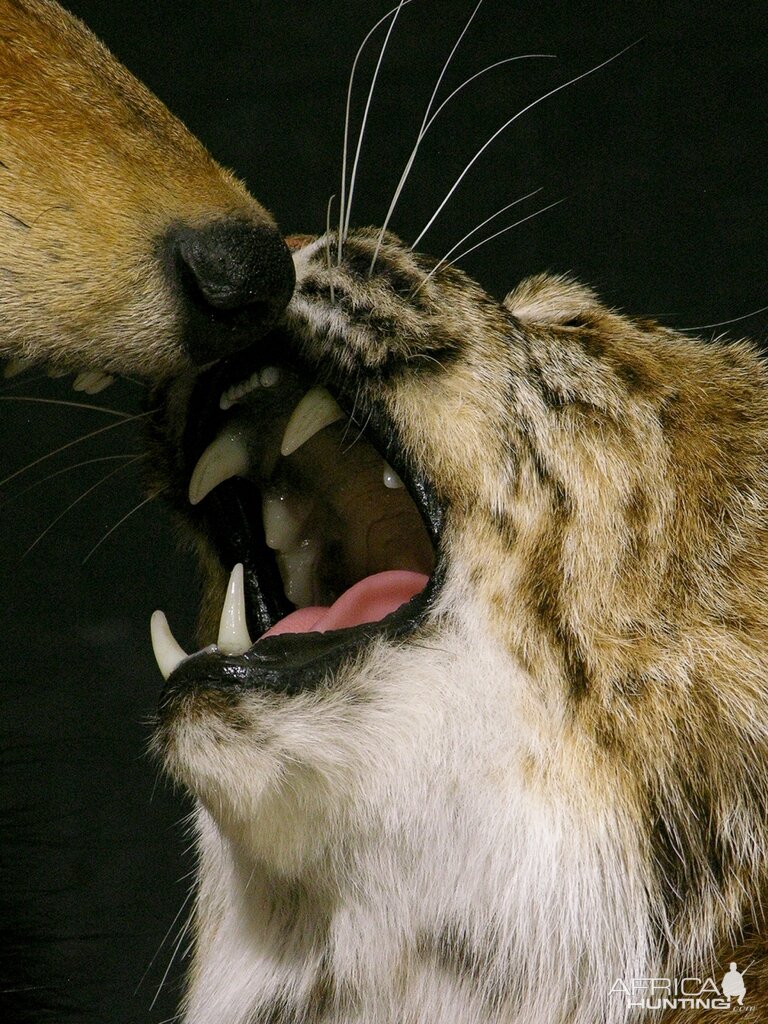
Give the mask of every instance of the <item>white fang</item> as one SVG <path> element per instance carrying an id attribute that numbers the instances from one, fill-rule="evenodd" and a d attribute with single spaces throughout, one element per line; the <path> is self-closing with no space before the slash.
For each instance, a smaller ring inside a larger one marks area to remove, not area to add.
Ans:
<path id="1" fill-rule="evenodd" d="M 227 655 L 240 655 L 246 652 L 253 644 L 247 628 L 245 604 L 244 575 L 243 564 L 237 563 L 232 570 L 221 615 L 217 644 L 219 651 Z"/>
<path id="2" fill-rule="evenodd" d="M 241 432 L 235 428 L 220 433 L 204 451 L 197 463 L 191 477 L 188 494 L 190 503 L 196 505 L 221 482 L 234 476 L 243 475 L 248 471 L 250 464 L 249 453 Z"/>
<path id="3" fill-rule="evenodd" d="M 321 387 L 314 387 L 307 392 L 295 408 L 286 427 L 281 445 L 281 454 L 286 458 L 323 428 L 345 417 L 344 413 L 326 389 Z"/>
<path id="4" fill-rule="evenodd" d="M 159 669 L 166 681 L 171 674 L 188 656 L 175 639 L 171 631 L 165 615 L 161 610 L 157 610 L 152 614 L 150 626 L 153 650 Z"/>

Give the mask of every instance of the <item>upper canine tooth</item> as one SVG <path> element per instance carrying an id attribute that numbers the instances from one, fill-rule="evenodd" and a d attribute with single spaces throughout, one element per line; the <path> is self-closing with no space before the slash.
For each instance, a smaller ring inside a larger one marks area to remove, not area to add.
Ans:
<path id="1" fill-rule="evenodd" d="M 217 644 L 219 651 L 228 655 L 243 655 L 253 644 L 247 628 L 245 602 L 244 575 L 243 564 L 238 562 L 232 570 L 221 615 Z"/>
<path id="2" fill-rule="evenodd" d="M 246 474 L 250 464 L 250 456 L 241 430 L 237 428 L 229 428 L 220 433 L 201 455 L 192 474 L 189 486 L 189 500 L 192 505 L 196 505 L 221 482 L 231 477 Z"/>
<path id="3" fill-rule="evenodd" d="M 285 458 L 294 452 L 319 431 L 325 427 L 345 417 L 344 413 L 328 391 L 322 387 L 313 387 L 304 396 L 295 408 L 286 426 L 281 445 L 281 453 Z"/>
<path id="4" fill-rule="evenodd" d="M 321 603 L 316 578 L 316 566 L 321 553 L 320 543 L 317 537 L 305 538 L 296 549 L 277 553 L 277 563 L 282 577 L 287 599 L 300 608 Z"/>
<path id="5" fill-rule="evenodd" d="M 165 615 L 162 611 L 156 609 L 151 618 L 151 637 L 153 649 L 157 663 L 163 677 L 166 681 L 171 674 L 188 656 L 173 637 Z"/>
<path id="6" fill-rule="evenodd" d="M 282 493 L 272 491 L 262 494 L 262 511 L 266 545 L 272 549 L 280 551 L 294 547 L 300 542 L 302 531 L 312 510 L 311 503 L 294 492 Z"/>

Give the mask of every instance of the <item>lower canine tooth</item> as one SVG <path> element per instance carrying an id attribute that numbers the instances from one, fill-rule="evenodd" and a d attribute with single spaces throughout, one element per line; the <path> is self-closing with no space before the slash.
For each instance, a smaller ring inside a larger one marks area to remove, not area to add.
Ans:
<path id="1" fill-rule="evenodd" d="M 227 655 L 242 655 L 253 645 L 249 634 L 246 621 L 244 578 L 243 563 L 239 563 L 233 568 L 228 585 L 227 592 L 221 615 L 217 646 L 219 651 Z"/>
<path id="2" fill-rule="evenodd" d="M 294 493 L 279 493 L 273 492 L 263 494 L 262 510 L 266 545 L 274 550 L 287 550 L 296 546 L 301 539 L 301 533 L 311 510 L 311 505 Z"/>
<path id="3" fill-rule="evenodd" d="M 320 546 L 317 540 L 311 538 L 306 540 L 297 548 L 291 551 L 278 553 L 277 560 L 285 588 L 286 597 L 299 608 L 307 607 L 319 601 L 315 585 L 315 569 L 320 553 Z"/>
<path id="4" fill-rule="evenodd" d="M 236 428 L 224 430 L 205 450 L 195 466 L 189 485 L 189 500 L 192 505 L 196 505 L 221 482 L 234 476 L 243 475 L 249 470 L 250 458 L 242 431 Z"/>
<path id="5" fill-rule="evenodd" d="M 158 610 L 152 614 L 150 626 L 153 650 L 159 669 L 166 681 L 171 674 L 188 656 L 173 637 L 165 615 L 162 611 Z"/>
<path id="6" fill-rule="evenodd" d="M 307 392 L 295 408 L 286 426 L 281 445 L 281 454 L 286 458 L 323 428 L 345 417 L 344 413 L 327 390 L 321 387 L 314 387 Z"/>

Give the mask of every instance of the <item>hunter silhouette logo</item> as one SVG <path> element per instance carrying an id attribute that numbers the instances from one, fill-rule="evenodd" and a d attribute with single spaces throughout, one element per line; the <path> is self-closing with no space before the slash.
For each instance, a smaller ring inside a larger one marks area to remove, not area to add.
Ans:
<path id="1" fill-rule="evenodd" d="M 750 1012 L 750 1008 L 743 1005 L 746 991 L 743 972 L 739 972 L 736 962 L 731 962 L 722 980 L 722 986 L 718 986 L 713 977 L 700 978 L 695 976 L 676 978 L 654 978 L 642 977 L 627 979 L 617 979 L 610 991 L 611 995 L 619 995 L 625 998 L 627 1006 L 647 1010 L 686 1009 L 705 1010 L 726 1010 L 742 1006 L 745 1012 Z"/>
<path id="2" fill-rule="evenodd" d="M 731 962 L 729 966 L 729 971 L 724 975 L 722 983 L 722 994 L 727 998 L 730 1004 L 731 999 L 736 998 L 738 1005 L 742 1006 L 746 990 L 743 975 L 737 969 L 737 963 Z"/>

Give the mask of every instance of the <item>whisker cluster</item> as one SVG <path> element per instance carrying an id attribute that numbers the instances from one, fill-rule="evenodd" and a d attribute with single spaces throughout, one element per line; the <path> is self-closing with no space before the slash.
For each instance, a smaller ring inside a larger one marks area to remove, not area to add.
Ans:
<path id="1" fill-rule="evenodd" d="M 80 459 L 46 474 L 8 494 L 8 488 L 10 484 L 53 459 L 88 442 L 104 438 L 116 429 L 141 422 L 155 413 L 154 409 L 134 414 L 120 409 L 83 402 L 26 395 L 0 395 L 0 400 L 76 409 L 116 418 L 111 423 L 86 432 L 39 456 L 7 475 L 0 482 L 0 506 L 4 510 L 30 492 L 55 479 L 87 467 L 102 464 L 112 466 L 99 479 L 89 485 L 49 522 L 20 556 L 21 561 L 34 551 L 55 526 L 86 499 L 119 473 L 149 457 L 146 452 L 129 451 L 112 454 L 102 454 Z"/>
<path id="2" fill-rule="evenodd" d="M 126 460 L 120 465 L 111 470 L 84 491 L 61 512 L 57 515 L 29 546 L 22 556 L 22 560 L 30 554 L 45 537 L 56 524 L 93 492 L 117 474 L 146 456 L 142 453 Z"/>
<path id="3" fill-rule="evenodd" d="M 353 60 L 346 97 L 342 159 L 337 261 L 341 265 L 344 243 L 348 235 L 358 169 L 371 106 L 383 59 L 400 12 L 411 0 L 402 0 L 375 23 L 365 36 Z M 511 56 L 492 62 L 466 78 L 437 105 L 437 97 L 451 63 L 484 2 L 478 0 L 458 35 L 436 79 L 412 148 L 398 180 L 378 234 L 369 270 L 372 275 L 387 230 L 415 162 L 421 144 L 438 116 L 451 101 L 470 84 L 494 69 L 521 60 L 554 58 L 553 54 L 526 54 Z M 624 54 L 637 43 L 632 43 L 609 58 L 549 90 L 524 106 L 500 125 L 483 143 L 465 165 L 454 182 L 410 247 L 416 248 L 437 219 L 471 169 L 497 138 L 519 119 L 547 99 L 601 69 Z M 350 149 L 352 96 L 358 63 L 371 37 L 388 20 L 389 25 L 377 59 L 368 90 L 350 173 L 348 169 Z M 432 272 L 449 263 L 453 263 L 520 224 L 551 209 L 563 200 L 554 202 L 492 234 L 452 259 L 452 255 L 461 245 L 504 211 L 541 191 L 541 187 L 509 203 L 477 225 L 449 250 Z M 325 233 L 330 234 L 330 202 Z"/>
<path id="4" fill-rule="evenodd" d="M 481 6 L 484 0 L 479 0 L 459 35 L 441 69 L 428 102 L 416 140 L 397 185 L 377 240 L 369 272 L 372 273 L 386 230 L 416 157 L 420 145 L 431 123 L 430 114 L 441 84 L 451 62 L 460 44 Z"/>
<path id="5" fill-rule="evenodd" d="M 416 247 L 435 221 L 472 167 L 493 142 L 509 127 L 525 114 L 550 97 L 601 69 L 625 53 L 634 43 L 623 49 L 597 65 L 550 90 L 522 108 L 492 133 L 465 166 L 432 216 L 412 244 L 412 248 Z"/>
<path id="6" fill-rule="evenodd" d="M 22 474 L 76 445 L 125 425 L 144 419 L 154 414 L 156 409 L 129 416 L 80 436 L 39 457 L 0 480 L 0 487 L 4 486 Z"/>

